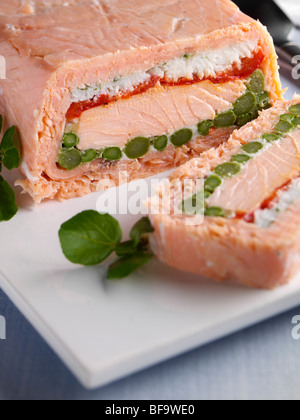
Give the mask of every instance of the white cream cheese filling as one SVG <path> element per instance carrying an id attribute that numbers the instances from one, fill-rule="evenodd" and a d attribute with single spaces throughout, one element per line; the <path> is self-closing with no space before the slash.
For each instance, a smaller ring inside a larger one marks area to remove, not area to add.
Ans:
<path id="1" fill-rule="evenodd" d="M 298 179 L 293 180 L 290 185 L 288 189 L 279 193 L 279 201 L 270 209 L 257 210 L 255 213 L 255 224 L 261 228 L 267 228 L 278 219 L 279 216 L 284 212 L 300 198 L 300 178 L 296 178 Z"/>
<path id="2" fill-rule="evenodd" d="M 38 180 L 38 178 L 33 175 L 29 169 L 28 165 L 25 159 L 23 159 L 22 162 L 21 166 L 24 173 L 28 179 L 29 181 L 34 182 Z"/>
<path id="3" fill-rule="evenodd" d="M 146 71 L 139 71 L 126 76 L 117 76 L 113 81 L 91 85 L 82 86 L 75 89 L 71 92 L 71 98 L 74 103 L 85 101 L 101 95 L 117 96 L 120 91 L 125 92 L 132 92 L 138 85 L 148 82 L 153 75 L 176 81 L 183 77 L 191 80 L 195 75 L 201 79 L 215 76 L 231 68 L 234 64 L 241 65 L 241 60 L 252 56 L 258 45 L 258 39 L 248 40 L 249 41 L 227 46 L 226 48 L 210 50 L 200 53 L 186 55 L 182 57 L 174 59 Z"/>

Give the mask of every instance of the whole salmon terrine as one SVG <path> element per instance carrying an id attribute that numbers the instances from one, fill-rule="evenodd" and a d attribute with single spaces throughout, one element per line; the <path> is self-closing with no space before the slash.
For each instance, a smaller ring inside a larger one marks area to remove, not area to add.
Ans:
<path id="1" fill-rule="evenodd" d="M 203 152 L 228 140 L 234 129 L 256 118 L 261 110 L 269 107 L 282 95 L 278 74 L 278 69 L 273 42 L 263 26 L 245 15 L 229 0 L 96 0 L 71 0 L 67 2 L 52 0 L 0 0 L 0 54 L 6 58 L 7 78 L 1 81 L 0 111 L 5 117 L 5 126 L 16 125 L 20 133 L 22 144 L 22 171 L 27 179 L 17 182 L 38 202 L 47 198 L 65 199 L 86 194 L 124 181 L 124 171 L 128 180 L 149 176 L 176 167 Z"/>
<path id="2" fill-rule="evenodd" d="M 300 268 L 300 97 L 296 97 L 292 102 L 278 101 L 273 108 L 263 112 L 257 120 L 234 132 L 228 142 L 217 149 L 212 149 L 177 169 L 149 204 L 155 232 L 152 242 L 154 251 L 161 260 L 173 267 L 223 281 L 233 281 L 249 286 L 271 289 L 289 281 Z M 165 208 L 169 201 L 170 211 Z"/>

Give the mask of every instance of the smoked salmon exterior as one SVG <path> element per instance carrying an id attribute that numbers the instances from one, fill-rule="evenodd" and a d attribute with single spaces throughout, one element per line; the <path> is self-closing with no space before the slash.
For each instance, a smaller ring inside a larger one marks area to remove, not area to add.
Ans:
<path id="1" fill-rule="evenodd" d="M 148 205 L 155 232 L 151 240 L 154 252 L 161 261 L 177 269 L 197 274 L 224 282 L 234 282 L 251 287 L 270 289 L 286 284 L 300 270 L 300 97 L 296 97 L 293 101 L 287 102 L 279 101 L 270 109 L 263 112 L 257 120 L 234 132 L 227 143 L 214 150 L 213 149 L 192 160 L 175 171 L 170 177 L 168 182 L 159 188 L 157 196 L 149 200 Z M 192 210 L 186 215 L 186 205 L 193 202 Z M 202 198 L 202 208 L 199 201 L 197 211 L 197 196 Z"/>
<path id="2" fill-rule="evenodd" d="M 150 176 L 180 165 L 227 140 L 235 128 L 256 117 L 260 111 L 281 98 L 282 93 L 278 75 L 277 59 L 272 40 L 263 26 L 245 15 L 229 0 L 109 0 L 72 0 L 65 2 L 54 0 L 0 0 L 0 54 L 5 57 L 7 69 L 6 80 L 0 80 L 0 112 L 4 115 L 5 126 L 17 125 L 22 143 L 22 171 L 26 178 L 17 182 L 38 203 L 44 199 L 66 199 L 104 189 L 108 182 L 119 185 L 120 173 L 126 171 L 128 180 Z M 239 113 L 233 113 L 237 103 Z M 249 88 L 255 95 L 249 97 Z"/>

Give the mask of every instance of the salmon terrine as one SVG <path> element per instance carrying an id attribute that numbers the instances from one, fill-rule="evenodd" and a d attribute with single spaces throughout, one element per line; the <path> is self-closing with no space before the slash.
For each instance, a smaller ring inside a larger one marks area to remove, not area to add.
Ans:
<path id="1" fill-rule="evenodd" d="M 159 259 L 175 268 L 222 281 L 231 281 L 253 287 L 271 289 L 287 283 L 300 268 L 300 96 L 289 102 L 278 101 L 273 108 L 263 112 L 257 120 L 234 132 L 228 142 L 216 149 L 212 149 L 177 169 L 149 204 L 155 233 L 152 239 L 152 246 Z M 171 200 L 170 211 L 166 211 L 167 195 Z"/>
<path id="2" fill-rule="evenodd" d="M 4 114 L 6 125 L 17 125 L 22 143 L 22 170 L 26 178 L 18 183 L 38 202 L 47 198 L 65 199 L 86 194 L 119 183 L 120 173 L 126 172 L 128 180 L 149 176 L 180 165 L 227 140 L 237 126 L 241 126 L 258 116 L 259 111 L 268 107 L 281 97 L 277 60 L 272 40 L 263 26 L 245 15 L 229 0 L 99 0 L 72 0 L 65 2 L 54 0 L 0 0 L 0 54 L 6 58 L 7 78 L 1 81 L 0 111 Z"/>

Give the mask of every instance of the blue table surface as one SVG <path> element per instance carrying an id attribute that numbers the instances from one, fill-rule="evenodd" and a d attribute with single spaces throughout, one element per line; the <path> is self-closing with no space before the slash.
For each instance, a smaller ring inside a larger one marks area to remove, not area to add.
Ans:
<path id="1" fill-rule="evenodd" d="M 186 354 L 95 391 L 88 391 L 81 387 L 77 381 L 47 345 L 4 294 L 0 292 L 0 311 L 7 321 L 7 341 L 0 341 L 0 400 L 20 399 L 85 400 L 167 399 L 202 400 L 216 399 L 220 400 L 233 399 L 300 399 L 300 341 L 292 340 L 292 318 L 296 315 L 300 315 L 300 307 L 276 318 L 209 345 Z"/>
<path id="2" fill-rule="evenodd" d="M 300 400 L 300 340 L 292 339 L 292 320 L 294 316 L 300 316 L 300 307 L 266 322 L 219 341 L 198 349 L 95 391 L 88 391 L 84 389 L 0 289 L 0 314 L 6 318 L 7 340 L 0 340 L 0 400 L 32 399 L 69 400 L 120 400 L 179 399 L 190 400 L 267 399 Z M 300 42 L 300 31 L 293 36 Z"/>

